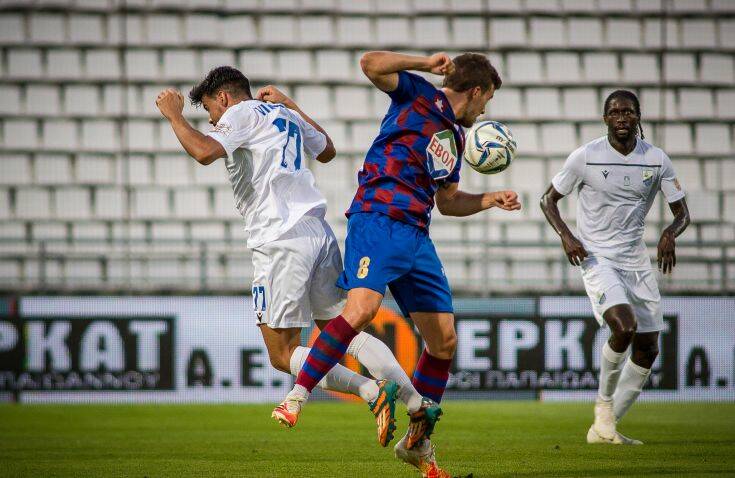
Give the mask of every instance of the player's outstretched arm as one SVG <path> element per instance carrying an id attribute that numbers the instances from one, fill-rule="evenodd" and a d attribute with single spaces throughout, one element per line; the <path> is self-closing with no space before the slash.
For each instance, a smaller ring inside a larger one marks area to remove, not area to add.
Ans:
<path id="1" fill-rule="evenodd" d="M 675 245 L 675 239 L 687 228 L 690 223 L 690 215 L 686 201 L 683 197 L 682 199 L 669 204 L 670 209 L 674 215 L 674 221 L 663 231 L 657 247 L 657 257 L 658 267 L 664 274 L 673 272 L 673 269 L 676 264 Z"/>
<path id="2" fill-rule="evenodd" d="M 489 192 L 481 194 L 473 194 L 458 190 L 458 183 L 446 183 L 436 191 L 436 206 L 443 215 L 461 217 L 468 216 L 490 208 L 495 207 L 510 211 L 520 210 L 521 208 L 517 193 L 510 191 L 505 191 Z"/>
<path id="3" fill-rule="evenodd" d="M 410 55 L 386 51 L 372 51 L 364 54 L 360 60 L 361 69 L 374 85 L 384 92 L 390 92 L 396 90 L 399 81 L 398 72 L 410 70 L 430 72 L 439 75 L 447 75 L 454 72 L 454 64 L 446 53 L 437 53 L 427 57 Z"/>
<path id="4" fill-rule="evenodd" d="M 279 103 L 296 112 L 308 123 L 325 136 L 327 143 L 325 148 L 316 158 L 319 162 L 326 163 L 330 161 L 336 156 L 336 150 L 330 137 L 324 129 L 314 120 L 310 117 L 290 98 L 273 85 L 269 85 L 262 88 L 257 92 L 256 97 L 257 100 L 273 103 Z"/>
<path id="5" fill-rule="evenodd" d="M 540 206 L 547 220 L 561 238 L 563 247 L 571 265 L 579 266 L 584 259 L 588 254 L 581 242 L 575 237 L 565 222 L 561 217 L 557 203 L 564 196 L 555 189 L 551 184 L 541 199 Z"/>
<path id="6" fill-rule="evenodd" d="M 184 98 L 178 90 L 172 89 L 166 89 L 159 94 L 155 103 L 163 116 L 169 121 L 176 136 L 181 144 L 188 154 L 200 163 L 204 165 L 210 164 L 219 158 L 227 155 L 225 150 L 219 142 L 210 137 L 205 135 L 191 126 L 183 115 Z"/>

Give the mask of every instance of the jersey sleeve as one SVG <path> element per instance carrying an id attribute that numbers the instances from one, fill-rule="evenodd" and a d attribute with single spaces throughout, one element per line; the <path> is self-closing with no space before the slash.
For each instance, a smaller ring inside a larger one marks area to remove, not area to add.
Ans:
<path id="1" fill-rule="evenodd" d="M 387 93 L 392 100 L 397 103 L 402 103 L 413 99 L 419 95 L 419 85 L 418 83 L 421 78 L 417 75 L 404 71 L 398 72 L 399 79 L 398 84 L 396 89 Z"/>
<path id="2" fill-rule="evenodd" d="M 661 168 L 661 175 L 660 188 L 664 195 L 668 203 L 673 203 L 680 200 L 685 197 L 685 193 L 678 180 L 675 173 L 672 162 L 668 156 L 662 152 L 663 156 Z"/>
<path id="3" fill-rule="evenodd" d="M 553 187 L 561 194 L 565 196 L 571 193 L 583 180 L 586 163 L 584 148 L 579 148 L 570 154 L 560 171 L 553 177 L 552 182 Z"/>
<path id="4" fill-rule="evenodd" d="M 298 124 L 302 133 L 303 145 L 305 152 L 311 159 L 315 159 L 320 154 L 324 151 L 327 145 L 327 140 L 326 136 L 301 117 L 298 113 L 294 112 L 294 115 L 297 119 Z"/>
<path id="5" fill-rule="evenodd" d="M 247 147 L 254 136 L 254 132 L 257 127 L 257 123 L 258 119 L 256 114 L 252 109 L 243 107 L 231 107 L 224 113 L 219 121 L 207 135 L 219 142 L 224 148 L 228 155 L 232 155 L 235 150 L 241 147 Z"/>

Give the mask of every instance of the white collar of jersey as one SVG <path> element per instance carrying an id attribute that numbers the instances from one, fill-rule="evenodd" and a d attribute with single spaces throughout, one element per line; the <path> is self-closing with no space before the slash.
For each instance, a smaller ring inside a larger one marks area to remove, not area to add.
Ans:
<path id="1" fill-rule="evenodd" d="M 636 135 L 636 144 L 635 146 L 628 155 L 624 155 L 612 146 L 607 135 L 605 135 L 605 140 L 608 147 L 612 152 L 620 157 L 626 161 L 629 161 L 634 153 L 637 151 L 640 145 L 640 140 Z"/>

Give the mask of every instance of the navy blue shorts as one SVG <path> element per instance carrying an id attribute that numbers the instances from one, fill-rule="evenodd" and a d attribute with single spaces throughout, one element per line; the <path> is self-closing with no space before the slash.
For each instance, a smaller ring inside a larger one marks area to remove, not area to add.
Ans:
<path id="1" fill-rule="evenodd" d="M 348 229 L 345 247 L 344 270 L 337 282 L 337 286 L 346 290 L 357 288 L 368 288 L 384 295 L 387 285 L 405 317 L 412 312 L 453 312 L 451 293 L 442 265 L 432 241 L 425 230 L 393 219 L 381 213 L 357 213 L 351 215 L 348 221 Z"/>

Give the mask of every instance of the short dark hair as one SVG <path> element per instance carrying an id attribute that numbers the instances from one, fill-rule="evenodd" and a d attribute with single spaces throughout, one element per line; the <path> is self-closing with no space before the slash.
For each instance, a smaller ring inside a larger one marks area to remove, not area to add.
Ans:
<path id="1" fill-rule="evenodd" d="M 450 75 L 445 76 L 443 82 L 442 86 L 458 92 L 463 92 L 478 86 L 484 91 L 488 91 L 492 85 L 496 90 L 501 87 L 502 81 L 498 72 L 486 56 L 478 53 L 464 53 L 454 58 L 455 71 Z"/>
<path id="2" fill-rule="evenodd" d="M 614 99 L 625 99 L 630 100 L 633 104 L 635 113 L 639 117 L 638 126 L 640 136 L 643 140 L 644 134 L 640 119 L 641 119 L 641 111 L 639 99 L 632 91 L 619 89 L 621 90 L 616 90 L 609 94 L 604 103 L 603 110 L 603 114 L 607 115 L 610 103 Z"/>
<path id="3" fill-rule="evenodd" d="M 191 103 L 196 106 L 201 105 L 203 96 L 214 96 L 219 90 L 226 90 L 231 93 L 236 94 L 245 94 L 251 98 L 250 82 L 244 74 L 235 68 L 227 66 L 219 66 L 209 71 L 204 79 L 190 91 L 189 96 Z"/>

